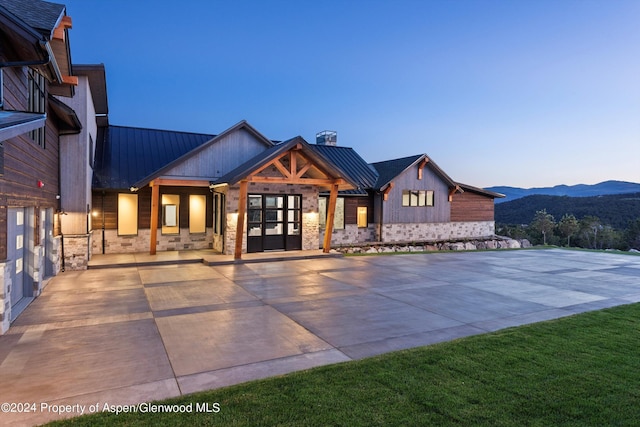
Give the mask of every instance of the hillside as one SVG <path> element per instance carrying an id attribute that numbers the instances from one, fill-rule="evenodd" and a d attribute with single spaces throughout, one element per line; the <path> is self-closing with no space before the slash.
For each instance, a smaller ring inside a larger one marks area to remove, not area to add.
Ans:
<path id="1" fill-rule="evenodd" d="M 617 229 L 623 229 L 627 227 L 630 221 L 640 218 L 640 192 L 635 193 L 590 197 L 579 197 L 536 195 L 523 197 L 515 200 L 495 205 L 495 222 L 501 224 L 529 224 L 537 211 L 545 209 L 549 213 L 555 217 L 556 221 L 560 220 L 564 214 L 573 214 L 576 218 L 580 219 L 588 215 L 599 217 L 603 224 L 607 224 Z"/>
<path id="2" fill-rule="evenodd" d="M 580 184 L 571 186 L 563 185 L 558 185 L 553 187 L 529 188 L 528 189 L 515 187 L 503 186 L 498 186 L 486 188 L 488 190 L 507 195 L 504 199 L 495 199 L 496 204 L 500 204 L 516 200 L 520 198 L 532 195 L 547 195 L 558 196 L 581 197 L 635 193 L 640 192 L 640 184 L 629 182 L 611 180 L 592 185 Z"/>

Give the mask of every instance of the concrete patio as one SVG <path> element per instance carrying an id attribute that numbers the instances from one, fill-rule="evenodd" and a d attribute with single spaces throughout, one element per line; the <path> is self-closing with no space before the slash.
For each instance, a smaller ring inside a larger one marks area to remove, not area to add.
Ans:
<path id="1" fill-rule="evenodd" d="M 77 272 L 67 271 L 52 279 L 41 296 L 29 306 L 0 340 L 0 402 L 46 402 L 58 404 L 128 404 L 166 398 L 332 363 L 346 361 L 588 311 L 640 301 L 640 256 L 552 249 L 359 257 L 319 257 L 310 259 L 268 260 L 207 265 L 183 254 L 166 255 L 168 264 L 150 266 L 148 262 L 122 261 L 119 268 L 100 268 Z M 31 425 L 60 417 L 55 414 L 39 411 L 23 414 L 0 413 L 1 424 Z"/>

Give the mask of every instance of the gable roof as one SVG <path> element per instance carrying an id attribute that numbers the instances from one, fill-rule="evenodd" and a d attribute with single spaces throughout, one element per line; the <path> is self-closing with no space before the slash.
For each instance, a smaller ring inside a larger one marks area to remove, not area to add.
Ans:
<path id="1" fill-rule="evenodd" d="M 373 188 L 378 178 L 378 172 L 370 165 L 354 150 L 348 147 L 325 145 L 311 144 L 310 147 L 325 157 L 342 170 L 349 174 L 352 181 L 357 184 L 357 188 L 353 190 L 340 191 L 344 195 L 367 195 L 366 190 Z"/>
<path id="2" fill-rule="evenodd" d="M 144 176 L 133 185 L 136 187 L 141 187 L 148 184 L 152 180 L 160 176 L 165 172 L 181 163 L 182 163 L 195 156 L 200 152 L 210 146 L 218 142 L 223 138 L 236 131 L 243 129 L 247 131 L 257 139 L 268 147 L 272 147 L 275 143 L 268 139 L 247 122 L 243 120 L 217 135 L 213 135 L 207 140 L 184 153 L 178 155 L 174 155 L 172 160 L 155 170 L 149 174 Z"/>
<path id="3" fill-rule="evenodd" d="M 378 178 L 373 188 L 377 190 L 383 187 L 419 160 L 423 155 L 415 155 L 413 156 L 372 163 L 370 164 L 378 173 Z"/>
<path id="4" fill-rule="evenodd" d="M 98 127 L 94 168 L 93 187 L 97 189 L 126 189 L 134 185 L 143 178 L 152 174 L 181 156 L 201 146 L 215 137 L 213 135 L 119 126 Z"/>
<path id="5" fill-rule="evenodd" d="M 313 148 L 301 136 L 297 136 L 274 146 L 257 155 L 218 179 L 212 182 L 214 184 L 235 184 L 247 177 L 254 171 L 269 163 L 288 151 L 299 145 L 301 152 L 311 161 L 316 165 L 321 167 L 323 171 L 335 178 L 342 178 L 346 183 L 339 190 L 347 190 L 357 188 L 357 185 L 347 173 Z"/>

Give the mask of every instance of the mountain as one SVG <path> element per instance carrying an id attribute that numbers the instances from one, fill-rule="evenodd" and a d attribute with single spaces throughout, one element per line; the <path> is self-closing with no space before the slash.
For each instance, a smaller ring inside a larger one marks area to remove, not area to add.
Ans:
<path id="1" fill-rule="evenodd" d="M 553 215 L 556 221 L 560 220 L 564 214 L 573 214 L 578 220 L 588 215 L 598 217 L 603 223 L 618 229 L 623 229 L 628 227 L 630 221 L 634 221 L 640 217 L 640 192 L 638 193 L 608 195 L 589 197 L 580 197 L 537 195 L 528 196 L 504 203 L 495 206 L 495 222 L 502 224 L 530 224 L 536 212 L 545 209 L 549 214 Z"/>
<path id="2" fill-rule="evenodd" d="M 633 193 L 640 192 L 640 183 L 611 180 L 592 185 L 580 184 L 571 186 L 563 185 L 558 185 L 553 187 L 531 188 L 527 189 L 523 188 L 504 186 L 498 186 L 486 188 L 487 190 L 507 195 L 501 199 L 495 199 L 495 203 L 498 204 L 507 202 L 531 195 L 544 195 L 559 196 L 582 197 Z"/>

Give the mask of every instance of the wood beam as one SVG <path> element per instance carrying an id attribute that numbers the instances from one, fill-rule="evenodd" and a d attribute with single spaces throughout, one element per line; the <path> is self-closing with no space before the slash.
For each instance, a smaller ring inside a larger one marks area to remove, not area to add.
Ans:
<path id="1" fill-rule="evenodd" d="M 429 161 L 430 160 L 426 157 L 419 163 L 418 168 L 418 180 L 422 180 L 423 178 L 423 170 L 426 165 Z"/>
<path id="2" fill-rule="evenodd" d="M 385 189 L 382 194 L 383 194 L 383 201 L 387 201 L 388 200 L 388 196 L 390 192 L 394 186 L 394 182 L 390 182 Z"/>
<path id="3" fill-rule="evenodd" d="M 280 177 L 272 177 L 252 176 L 246 179 L 250 182 L 261 183 L 269 183 L 273 184 L 276 183 L 291 184 L 312 185 L 318 185 L 330 187 L 335 184 L 344 184 L 347 182 L 342 179 L 332 180 L 333 179 L 315 178 L 296 178 L 288 179 Z"/>
<path id="4" fill-rule="evenodd" d="M 199 187 L 209 187 L 209 180 L 188 180 L 159 178 L 152 181 L 157 185 L 172 186 Z"/>
<path id="5" fill-rule="evenodd" d="M 159 185 L 153 181 L 149 184 L 152 190 L 151 210 L 150 227 L 150 255 L 156 255 L 157 237 L 158 222 L 159 208 Z"/>
<path id="6" fill-rule="evenodd" d="M 448 200 L 450 202 L 452 202 L 454 194 L 459 191 L 462 192 L 460 187 L 458 186 L 454 186 L 456 187 L 451 187 L 449 191 Z"/>
<path id="7" fill-rule="evenodd" d="M 235 244 L 234 259 L 238 260 L 241 259 L 242 253 L 242 246 L 244 234 L 244 219 L 246 210 L 248 193 L 248 181 L 243 179 L 240 183 L 240 190 L 238 206 L 238 214 L 236 228 L 236 237 Z"/>
<path id="8" fill-rule="evenodd" d="M 76 86 L 78 85 L 78 76 L 62 75 L 62 83 L 65 84 Z"/>
<path id="9" fill-rule="evenodd" d="M 278 161 L 282 158 L 289 154 L 287 153 L 289 152 L 286 152 L 282 153 L 277 157 L 271 161 L 265 164 L 251 173 L 250 176 L 254 176 L 268 168 L 270 166 L 274 164 L 274 162 Z"/>
<path id="10" fill-rule="evenodd" d="M 335 215 L 335 210 L 337 202 L 338 189 L 339 185 L 336 183 L 331 186 L 326 223 L 324 239 L 323 246 L 323 253 L 329 253 L 331 245 L 331 239 L 333 230 L 333 226 Z"/>
<path id="11" fill-rule="evenodd" d="M 290 154 L 290 165 L 291 177 L 297 177 L 297 155 L 296 151 L 291 151 Z"/>
<path id="12" fill-rule="evenodd" d="M 289 179 L 293 178 L 291 171 L 286 169 L 284 165 L 279 161 L 281 160 L 277 160 L 272 163 L 280 172 L 283 176 Z"/>
<path id="13" fill-rule="evenodd" d="M 308 162 L 297 172 L 296 177 L 297 178 L 302 178 L 302 175 L 304 175 L 312 165 L 310 162 Z"/>
<path id="14" fill-rule="evenodd" d="M 65 29 L 73 28 L 72 27 L 72 21 L 70 16 L 64 16 L 61 20 L 59 24 L 54 30 L 53 37 L 54 39 L 65 40 Z"/>

